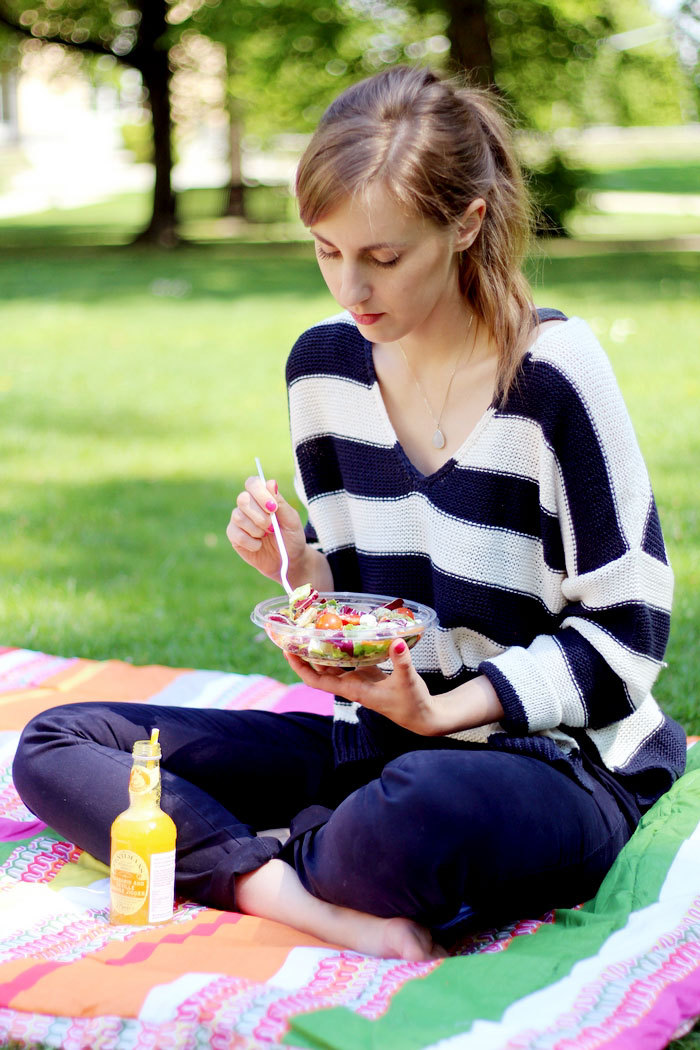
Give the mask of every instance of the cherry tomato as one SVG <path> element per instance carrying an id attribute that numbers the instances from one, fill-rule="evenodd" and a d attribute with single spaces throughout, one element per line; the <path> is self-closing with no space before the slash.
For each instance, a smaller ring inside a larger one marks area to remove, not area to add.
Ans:
<path id="1" fill-rule="evenodd" d="M 398 614 L 405 617 L 409 618 L 413 621 L 415 618 L 414 613 L 408 608 L 404 606 L 401 606 L 392 611 Z"/>
<path id="2" fill-rule="evenodd" d="M 341 618 L 343 623 L 346 624 L 360 625 L 360 614 L 346 613 L 348 614 L 342 614 Z"/>
<path id="3" fill-rule="evenodd" d="M 317 619 L 314 626 L 318 629 L 327 630 L 333 630 L 342 628 L 343 624 L 343 620 L 335 613 L 329 611 L 321 614 Z"/>

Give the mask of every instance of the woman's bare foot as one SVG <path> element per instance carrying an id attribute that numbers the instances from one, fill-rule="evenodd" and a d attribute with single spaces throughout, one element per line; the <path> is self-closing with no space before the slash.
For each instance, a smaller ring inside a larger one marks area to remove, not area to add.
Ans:
<path id="1" fill-rule="evenodd" d="M 371 916 L 380 925 L 362 948 L 358 946 L 355 950 L 382 958 L 397 958 L 409 961 L 424 961 L 445 957 L 447 953 L 444 948 L 434 943 L 428 930 L 411 920 L 399 917 L 381 919 Z M 353 913 L 359 916 L 363 913 Z"/>
<path id="2" fill-rule="evenodd" d="M 446 953 L 442 947 L 434 945 L 429 931 L 411 920 L 399 917 L 384 918 L 329 903 L 313 896 L 303 887 L 294 869 L 281 860 L 273 859 L 259 869 L 238 877 L 236 881 L 236 907 L 244 912 L 285 923 L 319 938 L 355 951 L 383 958 L 397 958 L 409 961 L 425 961 L 444 957 Z"/>

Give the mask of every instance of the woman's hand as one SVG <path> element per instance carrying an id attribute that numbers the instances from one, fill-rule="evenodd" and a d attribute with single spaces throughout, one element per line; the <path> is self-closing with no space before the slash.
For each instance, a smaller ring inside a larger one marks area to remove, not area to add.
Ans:
<path id="1" fill-rule="evenodd" d="M 306 684 L 333 693 L 360 704 L 385 716 L 397 724 L 415 733 L 428 736 L 436 734 L 435 721 L 435 700 L 414 668 L 408 647 L 404 641 L 397 639 L 390 645 L 389 654 L 393 667 L 391 674 L 386 674 L 374 666 L 350 671 L 342 671 L 335 668 L 311 664 L 285 652 L 285 657 L 292 668 Z"/>
<path id="2" fill-rule="evenodd" d="M 374 667 L 348 671 L 308 663 L 285 652 L 285 657 L 292 668 L 307 685 L 336 694 L 379 713 L 411 732 L 426 736 L 440 736 L 497 722 L 504 716 L 504 710 L 492 685 L 484 675 L 480 675 L 446 693 L 433 696 L 414 668 L 407 644 L 399 639 L 391 643 L 389 654 L 393 667 L 391 673 L 387 674 Z"/>
<path id="3" fill-rule="evenodd" d="M 271 514 L 275 511 L 289 557 L 289 578 L 297 585 L 307 581 L 300 578 L 307 548 L 306 539 L 299 513 L 280 495 L 275 480 L 268 480 L 266 486 L 257 475 L 246 479 L 244 491 L 239 494 L 226 531 L 227 536 L 234 549 L 245 561 L 267 577 L 279 581 L 281 561 L 271 522 Z"/>

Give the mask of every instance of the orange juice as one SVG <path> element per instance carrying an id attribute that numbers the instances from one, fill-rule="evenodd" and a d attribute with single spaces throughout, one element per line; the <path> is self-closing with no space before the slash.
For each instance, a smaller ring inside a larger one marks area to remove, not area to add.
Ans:
<path id="1" fill-rule="evenodd" d="M 110 923 L 142 925 L 167 921 L 173 915 L 176 829 L 171 818 L 160 807 L 160 749 L 157 730 L 153 730 L 151 740 L 136 741 L 133 748 L 133 763 L 129 784 L 129 808 L 117 816 L 111 827 L 110 893 Z"/>

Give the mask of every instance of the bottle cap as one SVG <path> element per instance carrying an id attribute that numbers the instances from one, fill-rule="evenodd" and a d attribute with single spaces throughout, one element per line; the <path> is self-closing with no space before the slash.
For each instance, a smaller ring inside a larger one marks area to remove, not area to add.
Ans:
<path id="1" fill-rule="evenodd" d="M 153 728 L 150 740 L 146 740 L 134 741 L 132 752 L 134 758 L 155 760 L 161 758 L 161 749 L 158 741 L 159 729 Z"/>

